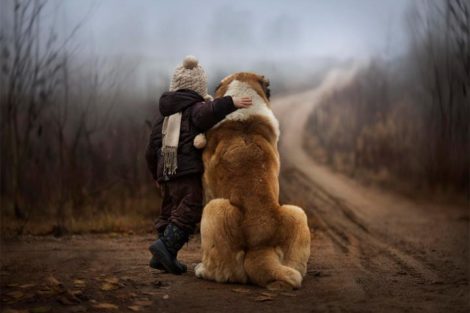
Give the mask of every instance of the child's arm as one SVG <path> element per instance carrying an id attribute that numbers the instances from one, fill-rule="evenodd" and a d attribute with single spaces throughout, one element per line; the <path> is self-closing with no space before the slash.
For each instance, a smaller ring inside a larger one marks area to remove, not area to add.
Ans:
<path id="1" fill-rule="evenodd" d="M 224 96 L 226 97 L 218 98 L 212 101 L 201 102 L 194 105 L 191 112 L 191 117 L 192 121 L 201 131 L 205 131 L 211 128 L 223 119 L 225 118 L 225 116 L 233 112 L 239 108 L 245 108 L 249 107 L 252 103 L 251 98 L 247 97 L 239 98 L 237 97 L 233 98 L 230 96 Z"/>

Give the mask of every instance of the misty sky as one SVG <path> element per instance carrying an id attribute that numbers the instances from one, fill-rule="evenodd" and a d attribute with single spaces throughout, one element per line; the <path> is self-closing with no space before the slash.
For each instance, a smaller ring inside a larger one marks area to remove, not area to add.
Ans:
<path id="1" fill-rule="evenodd" d="M 186 54 L 193 54 L 204 60 L 259 58 L 330 56 L 342 58 L 357 57 L 363 58 L 378 53 L 401 53 L 406 43 L 403 24 L 404 13 L 411 0 L 332 0 L 326 1 L 298 0 L 282 1 L 278 0 L 238 1 L 209 0 L 199 1 L 178 0 L 174 1 L 152 0 L 83 0 L 79 1 L 67 0 L 65 4 L 65 13 L 69 28 L 86 16 L 80 35 L 86 44 L 82 45 L 83 49 L 99 54 L 154 57 L 155 56 L 178 60 Z"/>
<path id="2" fill-rule="evenodd" d="M 123 60 L 127 65 L 132 64 L 139 85 L 152 89 L 154 84 L 160 85 L 169 80 L 168 76 L 185 55 L 192 54 L 197 56 L 208 72 L 210 81 L 232 71 L 261 70 L 268 75 L 279 75 L 280 71 L 301 77 L 300 71 L 312 71 L 322 58 L 344 60 L 354 58 L 364 60 L 371 56 L 394 57 L 406 50 L 407 39 L 404 14 L 413 0 L 252 0 L 229 1 L 225 0 L 169 0 L 51 0 L 59 9 L 49 15 L 59 32 L 68 33 L 79 23 L 83 23 L 74 39 L 75 56 L 86 58 L 99 58 L 103 60 Z"/>

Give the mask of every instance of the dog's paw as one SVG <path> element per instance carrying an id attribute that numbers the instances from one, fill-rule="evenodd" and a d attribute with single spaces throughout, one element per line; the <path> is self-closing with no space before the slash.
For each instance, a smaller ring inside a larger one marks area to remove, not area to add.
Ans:
<path id="1" fill-rule="evenodd" d="M 299 271 L 298 271 L 294 269 L 290 268 L 291 269 L 284 274 L 287 274 L 283 277 L 286 283 L 290 284 L 294 289 L 299 289 L 301 286 L 302 280 L 302 276 Z"/>
<path id="2" fill-rule="evenodd" d="M 200 263 L 196 265 L 194 269 L 195 275 L 195 276 L 199 278 L 203 278 L 204 271 L 204 267 L 203 263 Z"/>

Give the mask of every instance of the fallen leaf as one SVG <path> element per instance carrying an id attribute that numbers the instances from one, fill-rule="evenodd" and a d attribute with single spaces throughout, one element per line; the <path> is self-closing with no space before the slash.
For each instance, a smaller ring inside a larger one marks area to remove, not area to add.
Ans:
<path id="1" fill-rule="evenodd" d="M 272 297 L 264 296 L 258 296 L 254 298 L 254 300 L 259 302 L 272 301 L 273 299 Z"/>
<path id="2" fill-rule="evenodd" d="M 250 291 L 249 289 L 245 288 L 236 288 L 232 289 L 233 292 L 242 293 L 249 293 Z"/>
<path id="3" fill-rule="evenodd" d="M 109 303 L 98 303 L 94 305 L 93 304 L 93 308 L 97 309 L 114 310 L 120 308 L 117 305 Z"/>
<path id="4" fill-rule="evenodd" d="M 274 295 L 270 293 L 265 292 L 261 293 L 261 294 L 254 298 L 254 300 L 259 302 L 272 301 L 274 299 Z"/>
<path id="5" fill-rule="evenodd" d="M 140 307 L 136 305 L 130 305 L 132 306 L 128 306 L 128 309 L 132 311 L 137 312 L 141 310 L 141 307 Z"/>
<path id="6" fill-rule="evenodd" d="M 118 278 L 114 276 L 110 277 L 108 277 L 103 280 L 106 282 L 112 284 L 118 284 L 119 282 L 119 278 Z"/>
<path id="7" fill-rule="evenodd" d="M 6 292 L 6 296 L 7 296 L 14 299 L 18 300 L 24 297 L 24 293 L 20 291 L 12 291 L 7 293 Z"/>
<path id="8" fill-rule="evenodd" d="M 86 285 L 86 282 L 83 280 L 79 279 L 75 279 L 73 282 L 74 286 L 78 288 L 83 287 L 87 286 Z"/>
<path id="9" fill-rule="evenodd" d="M 62 286 L 62 283 L 53 276 L 51 275 L 46 278 L 46 282 L 51 286 L 53 286 L 57 287 Z"/>
<path id="10" fill-rule="evenodd" d="M 19 288 L 24 289 L 28 289 L 33 287 L 37 285 L 34 283 L 28 283 L 30 284 L 25 284 L 18 286 Z"/>
<path id="11" fill-rule="evenodd" d="M 82 290 L 70 290 L 69 292 L 73 295 L 77 297 L 79 297 L 83 295 L 83 294 Z"/>
<path id="12" fill-rule="evenodd" d="M 162 297 L 165 301 L 166 300 L 169 299 L 169 295 L 167 294 Z"/>
<path id="13" fill-rule="evenodd" d="M 146 297 L 141 297 L 135 300 L 139 301 L 150 301 L 150 298 Z"/>
<path id="14" fill-rule="evenodd" d="M 100 289 L 104 291 L 110 291 L 118 289 L 120 286 L 116 284 L 108 283 L 110 282 L 106 282 L 101 285 Z"/>
<path id="15" fill-rule="evenodd" d="M 75 294 L 69 291 L 66 291 L 63 295 L 58 298 L 58 302 L 64 305 L 72 305 L 80 303 L 81 301 Z"/>
<path id="16" fill-rule="evenodd" d="M 40 307 L 36 307 L 29 310 L 30 313 L 47 313 L 51 311 L 51 307 L 47 306 L 44 306 Z"/>
<path id="17" fill-rule="evenodd" d="M 286 283 L 282 281 L 275 281 L 277 282 L 270 283 L 267 287 L 268 290 L 275 291 L 286 291 L 293 290 L 293 287 L 289 284 Z"/>
<path id="18" fill-rule="evenodd" d="M 134 304 L 138 306 L 148 306 L 152 305 L 152 301 L 146 300 L 136 300 Z"/>

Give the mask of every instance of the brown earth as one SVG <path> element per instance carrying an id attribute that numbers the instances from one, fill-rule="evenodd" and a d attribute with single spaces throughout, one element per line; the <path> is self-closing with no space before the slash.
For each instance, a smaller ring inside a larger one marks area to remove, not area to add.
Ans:
<path id="1" fill-rule="evenodd" d="M 320 288 L 341 291 L 336 304 L 346 311 L 369 312 L 470 312 L 469 278 L 470 274 L 470 231 L 468 203 L 459 206 L 412 200 L 377 188 L 363 186 L 348 177 L 338 174 L 314 162 L 303 148 L 303 132 L 310 113 L 326 94 L 347 84 L 354 76 L 357 68 L 331 71 L 321 85 L 310 91 L 274 101 L 273 106 L 276 115 L 280 117 L 282 133 L 280 147 L 282 160 L 281 187 L 283 201 L 302 204 L 310 216 L 309 221 L 313 228 L 313 241 L 317 243 L 323 239 L 330 250 L 312 248 L 312 268 L 322 270 L 315 266 L 325 263 L 337 280 L 323 283 Z"/>
<path id="2" fill-rule="evenodd" d="M 282 161 L 281 186 L 283 201 L 303 206 L 307 212 L 312 230 L 312 252 L 307 275 L 301 290 L 281 292 L 269 291 L 254 286 L 212 283 L 195 278 L 191 266 L 200 260 L 200 241 L 197 236 L 181 251 L 180 258 L 189 265 L 190 271 L 182 276 L 174 276 L 151 270 L 147 265 L 149 257 L 147 247 L 154 238 L 150 235 L 96 235 L 70 236 L 58 239 L 51 237 L 25 237 L 1 240 L 1 311 L 60 312 L 131 311 L 154 312 L 249 312 L 255 311 L 282 312 L 470 312 L 469 266 L 470 262 L 469 251 L 470 220 L 468 206 L 454 206 L 423 201 L 418 202 L 371 187 L 365 187 L 346 177 L 334 173 L 311 160 L 302 148 L 302 134 L 308 115 L 322 95 L 346 83 L 354 75 L 354 70 L 338 70 L 332 72 L 318 88 L 301 94 L 275 99 L 273 103 L 274 110 L 281 122 L 282 135 L 280 145 Z"/>

